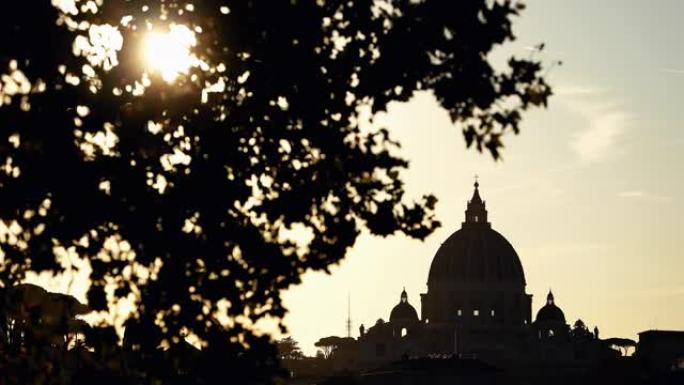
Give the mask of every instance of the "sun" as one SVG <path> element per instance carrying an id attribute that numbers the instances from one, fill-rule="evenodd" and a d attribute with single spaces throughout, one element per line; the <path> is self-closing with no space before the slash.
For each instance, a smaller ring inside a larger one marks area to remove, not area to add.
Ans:
<path id="1" fill-rule="evenodd" d="M 194 32 L 184 25 L 171 24 L 167 31 L 153 30 L 147 33 L 144 37 L 142 48 L 142 54 L 144 63 L 147 71 L 157 73 L 167 82 L 171 83 L 180 75 L 188 72 L 190 68 L 198 65 L 199 60 L 192 52 L 192 48 L 198 43 Z"/>

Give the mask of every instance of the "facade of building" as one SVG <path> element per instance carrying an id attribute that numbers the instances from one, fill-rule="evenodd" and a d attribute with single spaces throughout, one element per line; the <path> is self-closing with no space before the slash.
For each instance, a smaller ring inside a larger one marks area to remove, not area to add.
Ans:
<path id="1" fill-rule="evenodd" d="M 548 293 L 546 303 L 532 319 L 532 296 L 526 292 L 526 282 L 523 266 L 515 249 L 505 237 L 493 229 L 489 221 L 485 201 L 480 197 L 479 184 L 475 182 L 473 196 L 469 201 L 462 226 L 444 241 L 433 258 L 428 277 L 426 293 L 420 295 L 421 307 L 420 317 L 411 303 L 405 290 L 401 292 L 398 304 L 391 310 L 388 322 L 380 319 L 368 329 L 361 325 L 359 338 L 339 355 L 345 357 L 345 366 L 372 367 L 409 357 L 451 356 L 474 357 L 499 366 L 518 365 L 521 360 L 567 361 L 592 359 L 601 355 L 604 349 L 598 342 L 598 329 L 591 333 L 580 320 L 572 330 L 567 323 L 563 311 L 557 306 L 552 292 Z"/>

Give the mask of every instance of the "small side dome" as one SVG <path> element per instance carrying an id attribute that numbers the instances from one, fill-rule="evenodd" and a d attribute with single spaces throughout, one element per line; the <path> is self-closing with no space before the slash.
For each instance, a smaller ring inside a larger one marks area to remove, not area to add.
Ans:
<path id="1" fill-rule="evenodd" d="M 550 290 L 547 296 L 547 301 L 546 305 L 541 308 L 538 312 L 536 318 L 536 322 L 550 322 L 561 323 L 565 324 L 565 317 L 563 311 L 559 307 L 555 305 L 554 296 Z"/>
<path id="2" fill-rule="evenodd" d="M 416 322 L 419 320 L 417 312 L 413 306 L 408 303 L 407 293 L 404 288 L 401 294 L 400 303 L 395 306 L 392 310 L 390 316 L 390 322 L 404 322 L 408 321 L 412 322 Z"/>

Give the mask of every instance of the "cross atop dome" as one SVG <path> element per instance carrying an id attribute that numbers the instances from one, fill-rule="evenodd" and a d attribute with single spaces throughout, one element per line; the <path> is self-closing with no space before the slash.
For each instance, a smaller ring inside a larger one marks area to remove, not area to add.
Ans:
<path id="1" fill-rule="evenodd" d="M 490 226 L 489 222 L 487 222 L 487 212 L 485 203 L 480 196 L 479 191 L 479 177 L 475 175 L 474 191 L 472 197 L 470 201 L 468 201 L 465 221 L 462 226 L 483 225 Z"/>

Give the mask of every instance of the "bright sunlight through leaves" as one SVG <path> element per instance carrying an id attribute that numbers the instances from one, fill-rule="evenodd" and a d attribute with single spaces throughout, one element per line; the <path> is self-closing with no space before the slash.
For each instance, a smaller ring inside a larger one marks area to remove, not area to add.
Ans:
<path id="1" fill-rule="evenodd" d="M 142 55 L 148 71 L 152 72 L 156 72 L 167 82 L 173 82 L 180 74 L 187 73 L 191 67 L 198 65 L 199 61 L 197 57 L 191 53 L 191 49 L 196 45 L 197 41 L 194 32 L 184 25 L 171 24 L 167 32 L 157 30 L 151 31 L 145 36 L 142 48 Z"/>

